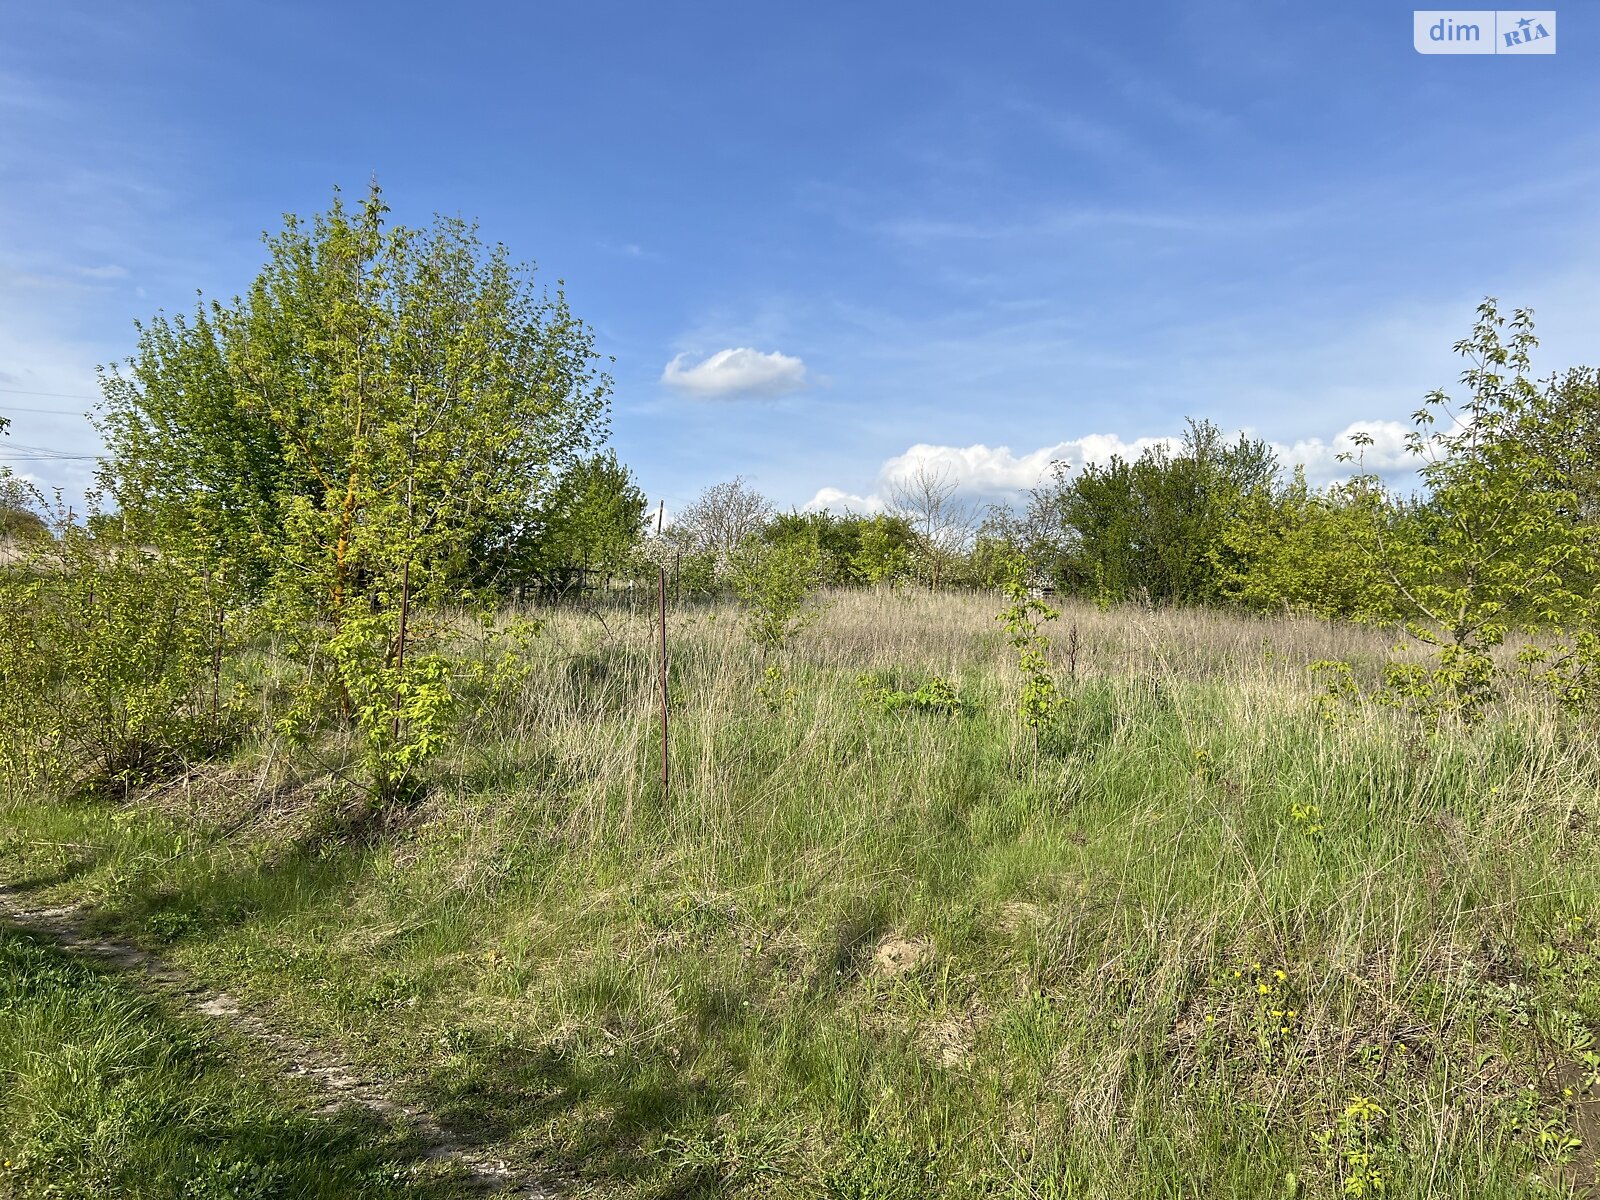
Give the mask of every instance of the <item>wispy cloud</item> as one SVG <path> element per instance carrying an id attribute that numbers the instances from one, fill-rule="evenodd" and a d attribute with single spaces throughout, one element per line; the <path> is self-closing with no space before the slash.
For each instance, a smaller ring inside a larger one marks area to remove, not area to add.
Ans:
<path id="1" fill-rule="evenodd" d="M 646 248 L 637 242 L 617 242 L 603 241 L 598 243 L 599 248 L 605 252 L 627 258 L 656 261 L 662 258 L 661 254 Z"/>
<path id="2" fill-rule="evenodd" d="M 1167 171 L 1158 157 L 1129 129 L 1089 115 L 1083 110 L 1047 105 L 1013 94 L 1004 101 L 1003 110 L 1011 117 L 1023 119 L 1049 141 L 1058 144 L 1081 158 L 1096 161 L 1119 172 L 1136 171 L 1147 174 L 1163 174 Z"/>
<path id="3" fill-rule="evenodd" d="M 75 266 L 68 268 L 71 273 L 85 279 L 106 282 L 120 280 L 128 278 L 130 273 L 126 267 L 114 263 L 91 266 Z"/>
<path id="4" fill-rule="evenodd" d="M 660 380 L 663 384 L 688 394 L 705 397 L 773 397 L 802 390 L 807 384 L 807 369 L 802 359 L 775 351 L 765 353 L 749 348 L 732 348 L 719 351 L 697 363 L 689 361 L 688 354 L 679 354 L 667 363 Z"/>
<path id="5" fill-rule="evenodd" d="M 1060 237 L 1091 230 L 1116 228 L 1155 232 L 1199 232 L 1205 229 L 1205 220 L 1191 215 L 1147 211 L 1073 207 L 1046 210 L 1002 220 L 950 219 L 921 216 L 890 217 L 877 223 L 875 230 L 893 239 L 913 243 L 940 241 L 995 241 Z"/>

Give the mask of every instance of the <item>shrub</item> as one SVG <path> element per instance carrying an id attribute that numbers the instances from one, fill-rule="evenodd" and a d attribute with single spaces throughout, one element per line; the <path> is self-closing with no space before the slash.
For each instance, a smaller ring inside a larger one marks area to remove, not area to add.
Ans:
<path id="1" fill-rule="evenodd" d="M 174 770 L 185 761 L 216 749 L 236 722 L 224 706 L 220 683 L 222 640 L 228 632 L 221 597 L 210 581 L 183 565 L 70 526 L 54 541 L 39 544 L 30 563 L 0 581 L 0 778 L 15 787 L 56 786 L 71 772 L 87 768 L 98 781 L 126 788 Z"/>
<path id="2" fill-rule="evenodd" d="M 858 677 L 858 686 L 861 690 L 863 705 L 887 714 L 909 711 L 958 716 L 970 712 L 971 706 L 961 698 L 954 685 L 936 675 L 912 690 L 897 689 L 879 673 L 867 673 Z"/>
<path id="3" fill-rule="evenodd" d="M 751 639 L 767 650 L 780 650 L 821 614 L 813 602 L 813 594 L 822 579 L 822 557 L 816 546 L 800 543 L 769 545 L 753 540 L 744 543 L 732 556 L 730 578 L 746 618 Z"/>

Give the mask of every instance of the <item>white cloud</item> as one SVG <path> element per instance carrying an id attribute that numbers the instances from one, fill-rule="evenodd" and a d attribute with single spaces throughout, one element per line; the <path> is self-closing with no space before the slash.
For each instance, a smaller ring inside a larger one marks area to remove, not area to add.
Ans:
<path id="1" fill-rule="evenodd" d="M 922 469 L 945 473 L 966 492 L 996 493 L 1020 491 L 1035 486 L 1047 475 L 1055 461 L 1066 461 L 1074 470 L 1088 462 L 1105 463 L 1114 455 L 1131 460 L 1151 446 L 1176 441 L 1172 439 L 1141 438 L 1128 443 L 1116 435 L 1094 434 L 1017 455 L 1007 446 L 991 448 L 980 443 L 966 448 L 918 444 L 884 463 L 879 479 L 885 483 L 905 482 Z"/>
<path id="2" fill-rule="evenodd" d="M 1115 456 L 1131 462 L 1148 449 L 1163 445 L 1175 449 L 1181 441 L 1179 437 L 1125 439 L 1116 434 L 1092 434 L 1019 454 L 1007 447 L 978 444 L 964 447 L 917 444 L 882 463 L 873 488 L 862 495 L 835 487 L 824 487 L 804 506 L 806 510 L 827 509 L 868 513 L 883 511 L 893 486 L 909 481 L 919 470 L 929 470 L 956 484 L 960 493 L 976 500 L 1011 500 L 1047 479 L 1054 462 L 1065 461 L 1073 472 L 1090 463 L 1105 464 Z M 1285 473 L 1303 465 L 1309 482 L 1317 487 L 1352 475 L 1357 467 L 1337 460 L 1340 453 L 1360 451 L 1351 441 L 1352 434 L 1365 433 L 1374 440 L 1362 456 L 1364 469 L 1391 477 L 1409 472 L 1414 464 L 1404 447 L 1408 425 L 1394 421 L 1356 420 L 1330 439 L 1308 438 L 1289 444 L 1271 442 Z"/>
<path id="3" fill-rule="evenodd" d="M 812 499 L 803 506 L 803 511 L 817 511 L 828 510 L 837 513 L 845 511 L 866 514 L 871 514 L 883 511 L 885 506 L 883 499 L 876 494 L 865 496 L 855 495 L 833 487 L 824 487 L 818 491 Z"/>
<path id="4" fill-rule="evenodd" d="M 1338 454 L 1355 453 L 1365 469 L 1386 475 L 1409 471 L 1416 462 L 1407 452 L 1405 439 L 1412 427 L 1397 421 L 1360 420 L 1350 424 L 1329 442 L 1316 438 L 1298 440 L 1290 445 L 1272 443 L 1286 471 L 1298 465 L 1304 466 L 1308 480 L 1314 484 L 1326 483 L 1353 474 L 1353 464 L 1338 462 Z M 1372 437 L 1372 444 L 1363 451 L 1350 440 L 1357 432 Z"/>
<path id="5" fill-rule="evenodd" d="M 955 483 L 962 494 L 989 499 L 1008 499 L 1046 480 L 1053 463 L 1064 460 L 1075 470 L 1088 462 L 1105 463 L 1114 455 L 1131 460 L 1153 445 L 1176 443 L 1176 439 L 1139 438 L 1129 442 L 1116 435 L 1094 434 L 1019 454 L 1004 446 L 992 447 L 981 444 L 964 447 L 943 446 L 920 443 L 885 461 L 878 473 L 875 489 L 863 496 L 837 488 L 823 488 L 804 506 L 808 510 L 825 509 L 876 512 L 885 509 L 887 493 L 896 485 L 910 481 L 919 470 L 928 470 Z"/>
<path id="6" fill-rule="evenodd" d="M 667 364 L 661 377 L 662 383 L 693 395 L 708 397 L 746 396 L 778 396 L 799 390 L 807 386 L 806 366 L 800 358 L 775 351 L 764 353 L 748 348 L 732 348 L 719 351 L 697 363 L 689 363 L 687 354 L 679 354 Z"/>

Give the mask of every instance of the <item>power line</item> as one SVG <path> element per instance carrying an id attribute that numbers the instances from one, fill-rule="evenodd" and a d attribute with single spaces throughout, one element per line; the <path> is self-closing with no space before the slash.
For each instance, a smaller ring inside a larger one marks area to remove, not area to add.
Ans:
<path id="1" fill-rule="evenodd" d="M 0 393 L 51 398 L 61 398 L 95 400 L 101 399 L 102 397 L 83 394 L 55 393 L 0 387 Z"/>
<path id="2" fill-rule="evenodd" d="M 0 442 L 0 459 L 10 459 L 28 461 L 79 461 L 97 459 L 99 455 L 82 453 L 65 449 L 7 442 Z"/>
<path id="3" fill-rule="evenodd" d="M 87 419 L 87 414 L 64 410 L 22 407 L 5 405 L 0 405 L 0 412 L 9 412 L 53 415 Z"/>

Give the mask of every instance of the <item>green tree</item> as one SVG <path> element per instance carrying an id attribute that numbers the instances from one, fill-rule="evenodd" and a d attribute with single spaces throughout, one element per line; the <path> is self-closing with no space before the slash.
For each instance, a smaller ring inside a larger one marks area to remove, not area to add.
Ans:
<path id="1" fill-rule="evenodd" d="M 125 789 L 176 769 L 180 763 L 216 748 L 232 724 L 216 671 L 217 635 L 205 580 L 181 562 L 151 556 L 138 547 L 94 535 L 81 525 L 63 521 L 56 536 L 27 546 L 26 569 L 0 574 L 0 782 L 18 790 L 58 786 L 76 774 L 93 786 Z"/>
<path id="2" fill-rule="evenodd" d="M 731 559 L 729 577 L 746 618 L 751 639 L 759 646 L 770 651 L 782 650 L 794 637 L 821 615 L 812 598 L 824 577 L 822 553 L 815 545 L 796 542 L 773 545 L 751 537 L 736 549 Z"/>
<path id="3" fill-rule="evenodd" d="M 1359 484 L 1339 485 L 1318 493 L 1309 487 L 1299 467 L 1285 486 L 1250 494 L 1210 548 L 1220 595 L 1229 602 L 1261 612 L 1303 612 L 1319 616 L 1385 622 L 1395 616 L 1395 586 L 1373 561 L 1370 550 L 1381 530 L 1405 518 L 1380 490 Z"/>
<path id="4" fill-rule="evenodd" d="M 1600 443 L 1600 370 L 1581 366 L 1549 379 L 1543 403 L 1549 414 L 1529 433 L 1538 452 L 1551 465 L 1548 486 L 1570 491 L 1575 502 L 1571 514 L 1576 525 L 1600 525 L 1600 453 L 1595 452 Z"/>
<path id="5" fill-rule="evenodd" d="M 491 575 L 502 575 L 517 583 L 532 578 L 557 591 L 567 589 L 582 571 L 623 569 L 643 537 L 647 498 L 612 450 L 579 459 L 563 473 L 535 511 L 529 524 L 519 531 L 504 552 L 483 555 L 491 565 Z"/>
<path id="6" fill-rule="evenodd" d="M 48 524 L 41 512 L 40 499 L 35 490 L 5 467 L 0 467 L 0 540 L 15 541 L 29 541 L 49 534 Z M 0 434 L 5 431 L 5 419 L 0 417 Z"/>
<path id="7" fill-rule="evenodd" d="M 1133 464 L 1115 456 L 1105 465 L 1089 464 L 1074 478 L 1058 472 L 1054 490 L 1038 502 L 1055 510 L 1052 523 L 1065 545 L 1058 559 L 1062 585 L 1112 600 L 1141 595 L 1157 602 L 1198 603 L 1219 599 L 1220 587 L 1211 551 L 1226 528 L 1254 497 L 1270 489 L 1278 474 L 1276 458 L 1266 443 L 1242 436 L 1230 446 L 1211 422 L 1191 421 L 1176 452 L 1160 446 L 1146 450 Z"/>
<path id="8" fill-rule="evenodd" d="M 857 526 L 856 547 L 849 557 L 849 567 L 852 578 L 867 585 L 895 584 L 909 577 L 915 543 L 915 535 L 908 522 L 901 518 L 879 513 L 873 517 L 860 519 Z"/>
<path id="9" fill-rule="evenodd" d="M 1474 719 L 1497 690 L 1492 653 L 1513 629 L 1540 631 L 1551 645 L 1531 650 L 1527 661 L 1569 698 L 1586 696 L 1599 665 L 1594 652 L 1600 593 L 1595 588 L 1596 530 L 1576 519 L 1579 507 L 1569 467 L 1555 451 L 1579 436 L 1580 411 L 1559 404 L 1555 389 L 1541 390 L 1531 379 L 1531 352 L 1537 345 L 1530 311 L 1519 309 L 1507 320 L 1490 297 L 1479 306 L 1473 333 L 1454 347 L 1468 363 L 1460 378 L 1468 394 L 1458 404 L 1439 389 L 1414 414 L 1407 445 L 1431 494 L 1397 538 L 1378 536 L 1374 557 L 1393 582 L 1406 632 L 1433 652 L 1430 666 L 1396 663 L 1390 667 L 1390 694 L 1435 721 L 1447 712 Z M 1370 436 L 1357 435 L 1357 446 L 1371 445 Z"/>
<path id="10" fill-rule="evenodd" d="M 142 330 L 138 352 L 124 367 L 105 371 L 101 426 L 110 452 L 100 475 L 132 534 L 269 598 L 268 610 L 308 668 L 309 686 L 285 726 L 304 732 L 330 710 L 355 729 L 377 800 L 398 795 L 441 743 L 450 705 L 447 663 L 430 643 L 444 628 L 439 605 L 482 571 L 474 553 L 503 546 L 532 523 L 555 480 L 604 435 L 610 379 L 597 369 L 592 333 L 568 311 L 563 295 L 535 291 L 530 270 L 513 264 L 504 246 L 486 247 L 461 220 L 439 218 L 428 231 L 390 225 L 376 186 L 355 211 L 339 200 L 307 224 L 292 216 L 267 242 L 267 263 L 242 300 L 203 306 L 192 321 L 157 319 Z"/>
<path id="11" fill-rule="evenodd" d="M 157 317 L 141 327 L 133 357 L 103 370 L 99 426 L 109 448 L 99 476 L 131 537 L 238 574 L 256 590 L 304 549 L 308 537 L 330 552 L 335 570 L 326 582 L 325 611 L 340 610 L 389 541 L 399 512 L 411 526 L 406 540 L 430 567 L 465 569 L 463 548 L 499 546 L 525 525 L 560 472 L 604 436 L 610 379 L 596 369 L 592 333 L 569 311 L 564 296 L 534 290 L 531 270 L 513 264 L 504 246 L 489 247 L 461 220 L 441 218 L 427 232 L 385 224 L 387 210 L 375 185 L 354 212 L 339 199 L 309 223 L 292 216 L 267 240 L 268 263 L 241 300 L 202 303 L 190 319 Z"/>
<path id="12" fill-rule="evenodd" d="M 814 546 L 821 554 L 824 581 L 830 584 L 866 584 L 880 582 L 909 570 L 909 557 L 917 539 L 905 520 L 881 514 L 869 518 L 854 513 L 836 514 L 826 511 L 776 514 L 759 534 L 770 545 Z"/>

